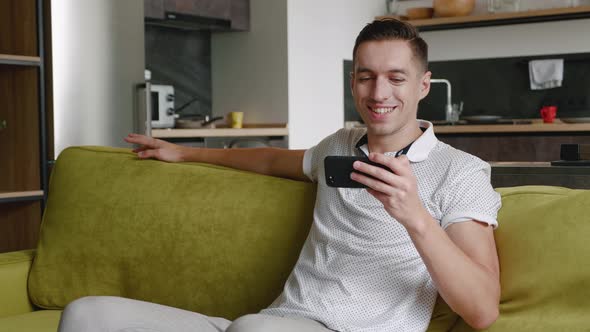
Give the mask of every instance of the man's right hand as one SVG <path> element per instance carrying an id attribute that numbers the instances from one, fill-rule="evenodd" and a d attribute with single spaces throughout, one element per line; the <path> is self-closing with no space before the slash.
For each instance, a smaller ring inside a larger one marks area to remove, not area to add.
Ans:
<path id="1" fill-rule="evenodd" d="M 133 133 L 124 138 L 124 140 L 129 143 L 138 145 L 140 146 L 132 151 L 136 153 L 140 159 L 147 159 L 152 158 L 168 162 L 180 162 L 185 161 L 184 159 L 186 147 L 174 144 L 168 142 L 143 135 Z"/>

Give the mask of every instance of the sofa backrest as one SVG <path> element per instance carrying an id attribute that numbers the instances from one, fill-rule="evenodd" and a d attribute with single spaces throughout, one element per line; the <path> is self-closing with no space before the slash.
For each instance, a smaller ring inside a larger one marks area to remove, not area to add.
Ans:
<path id="1" fill-rule="evenodd" d="M 315 185 L 238 171 L 211 165 L 187 163 L 175 164 L 138 159 L 127 149 L 92 147 L 74 147 L 61 152 L 52 173 L 48 203 L 44 215 L 37 252 L 29 278 L 29 294 L 33 303 L 43 308 L 60 309 L 74 299 L 88 295 L 116 295 L 154 302 L 232 319 L 246 313 L 255 312 L 271 303 L 280 292 L 309 230 L 315 198 Z M 541 186 L 499 188 L 503 205 L 498 216 L 500 226 L 494 233 L 500 261 L 502 290 L 499 319 L 488 331 L 575 331 L 590 325 L 590 191 Z M 444 302 L 438 301 L 430 331 L 446 331 L 456 320 Z M 472 331 L 460 319 L 452 331 Z"/>
<path id="2" fill-rule="evenodd" d="M 140 160 L 127 149 L 96 147 L 76 147 L 67 149 L 60 154 L 51 176 L 48 200 L 40 232 L 40 239 L 28 283 L 31 300 L 40 308 L 61 309 L 71 301 L 86 295 L 113 295 L 154 302 L 232 319 L 246 313 L 255 312 L 271 303 L 279 293 L 297 258 L 310 227 L 315 199 L 315 185 L 307 183 L 249 173 L 206 164 L 184 163 L 174 164 L 151 160 Z"/>
<path id="3" fill-rule="evenodd" d="M 499 226 L 495 232 L 495 236 L 501 271 L 501 288 L 500 315 L 498 320 L 486 331 L 590 331 L 590 190 L 577 190 L 558 187 L 540 186 L 523 186 L 497 189 L 502 195 L 502 206 L 498 216 Z M 462 321 L 452 331 L 472 331 Z"/>

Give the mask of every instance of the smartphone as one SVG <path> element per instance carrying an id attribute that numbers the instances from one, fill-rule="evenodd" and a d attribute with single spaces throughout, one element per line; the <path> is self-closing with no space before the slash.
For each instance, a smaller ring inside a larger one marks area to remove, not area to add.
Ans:
<path id="1" fill-rule="evenodd" d="M 367 157 L 345 156 L 328 156 L 324 158 L 325 178 L 327 185 L 331 187 L 350 188 L 366 188 L 365 185 L 355 181 L 350 178 L 351 172 L 358 172 L 353 167 L 353 163 L 356 161 L 361 161 L 365 163 L 379 167 L 392 172 L 387 166 L 370 161 Z M 371 177 L 370 175 L 365 174 L 366 176 Z"/>

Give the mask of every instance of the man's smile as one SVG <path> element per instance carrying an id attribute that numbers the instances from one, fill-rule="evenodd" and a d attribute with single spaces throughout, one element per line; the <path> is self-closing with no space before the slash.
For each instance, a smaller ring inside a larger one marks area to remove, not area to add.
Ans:
<path id="1" fill-rule="evenodd" d="M 398 106 L 394 106 L 392 107 L 374 107 L 376 108 L 369 107 L 369 108 L 372 112 L 380 114 L 389 113 L 393 112 L 397 107 Z"/>

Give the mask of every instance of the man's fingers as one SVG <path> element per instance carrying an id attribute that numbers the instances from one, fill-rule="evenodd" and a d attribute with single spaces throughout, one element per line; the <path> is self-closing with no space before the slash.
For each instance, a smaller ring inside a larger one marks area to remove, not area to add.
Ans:
<path id="1" fill-rule="evenodd" d="M 158 141 L 154 138 L 143 135 L 135 134 L 129 134 L 128 136 L 124 138 L 125 141 L 129 143 L 141 145 L 145 145 L 151 147 L 158 147 Z"/>
<path id="2" fill-rule="evenodd" d="M 413 174 L 411 170 L 410 165 L 408 158 L 404 155 L 397 157 L 387 156 L 383 154 L 377 153 L 370 153 L 368 158 L 372 161 L 377 163 L 382 164 L 388 167 L 396 174 L 400 176 L 407 176 Z"/>
<path id="3" fill-rule="evenodd" d="M 149 139 L 147 136 L 132 134 L 130 134 L 124 139 L 128 142 L 138 144 L 144 144 L 148 143 Z"/>
<path id="4" fill-rule="evenodd" d="M 367 176 L 361 174 L 361 173 L 360 173 L 355 172 L 351 173 L 351 179 L 379 192 L 386 194 L 387 194 L 391 193 L 392 187 L 385 183 L 379 180 L 371 178 Z"/>
<path id="5" fill-rule="evenodd" d="M 155 158 L 157 159 L 159 154 L 159 150 L 153 149 L 146 149 L 148 150 L 141 151 L 138 153 L 138 157 L 142 159 Z"/>
<path id="6" fill-rule="evenodd" d="M 365 163 L 358 161 L 353 164 L 354 169 L 365 174 L 367 174 L 386 183 L 391 185 L 395 185 L 397 181 L 397 175 L 385 169 Z"/>

